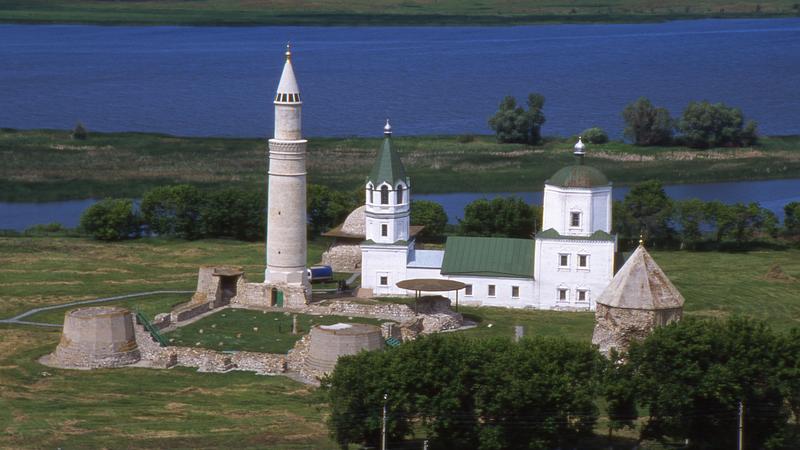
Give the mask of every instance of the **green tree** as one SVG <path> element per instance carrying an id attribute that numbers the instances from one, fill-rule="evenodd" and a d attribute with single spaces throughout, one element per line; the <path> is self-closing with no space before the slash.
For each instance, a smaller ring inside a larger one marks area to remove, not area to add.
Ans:
<path id="1" fill-rule="evenodd" d="M 697 199 L 692 199 L 688 200 L 676 202 L 674 210 L 676 216 L 676 220 L 681 229 L 680 233 L 684 248 L 695 249 L 698 243 L 702 239 L 702 229 L 706 219 L 707 208 L 705 203 Z"/>
<path id="2" fill-rule="evenodd" d="M 784 228 L 786 233 L 790 236 L 796 236 L 800 235 L 800 202 L 790 202 L 784 206 Z"/>
<path id="3" fill-rule="evenodd" d="M 250 241 L 263 239 L 265 234 L 265 198 L 260 193 L 233 188 L 229 188 L 208 193 L 200 211 L 200 216 L 202 220 L 202 235 L 209 237 L 231 237 L 239 240 Z"/>
<path id="4" fill-rule="evenodd" d="M 80 223 L 81 228 L 95 239 L 111 241 L 127 239 L 138 235 L 140 224 L 139 218 L 135 212 L 132 201 L 128 199 L 105 199 L 87 208 L 81 216 Z"/>
<path id="5" fill-rule="evenodd" d="M 72 131 L 71 135 L 72 139 L 77 140 L 86 140 L 88 137 L 88 131 L 84 125 L 80 122 L 78 122 Z"/>
<path id="6" fill-rule="evenodd" d="M 496 134 L 498 142 L 505 143 L 522 143 L 536 145 L 541 141 L 541 127 L 546 120 L 543 110 L 545 99 L 541 94 L 530 93 L 527 101 L 528 111 L 518 106 L 514 97 L 508 96 L 503 99 L 496 114 L 489 119 L 489 126 Z"/>
<path id="7" fill-rule="evenodd" d="M 313 235 L 316 235 L 330 229 L 344 221 L 347 217 L 358 205 L 351 194 L 332 190 L 324 185 L 309 184 L 307 187 L 307 219 Z M 361 196 L 364 190 L 360 190 Z"/>
<path id="8" fill-rule="evenodd" d="M 418 236 L 419 239 L 425 241 L 442 241 L 446 225 L 448 221 L 448 217 L 442 205 L 434 201 L 420 200 L 414 200 L 411 204 L 411 223 L 415 225 L 421 225 L 425 227 Z"/>
<path id="9" fill-rule="evenodd" d="M 201 210 L 205 202 L 205 197 L 198 189 L 190 185 L 174 185 L 151 189 L 144 194 L 140 208 L 145 224 L 149 227 L 150 231 L 162 236 L 172 236 L 187 239 L 197 239 L 202 237 L 203 225 L 201 219 Z"/>
<path id="10" fill-rule="evenodd" d="M 677 125 L 682 134 L 681 138 L 689 146 L 695 148 L 706 148 L 718 146 L 728 146 L 751 145 L 757 141 L 757 124 L 752 121 L 745 123 L 743 113 L 737 108 L 729 107 L 721 103 L 712 104 L 706 101 L 689 103 Z"/>
<path id="11" fill-rule="evenodd" d="M 507 237 L 528 238 L 532 236 L 536 222 L 535 216 L 537 212 L 520 197 L 497 197 L 491 200 L 481 199 L 471 202 L 465 207 L 464 218 L 459 221 L 461 233 L 474 236 L 500 236 Z"/>
<path id="12" fill-rule="evenodd" d="M 664 190 L 660 181 L 650 180 L 633 187 L 625 197 L 620 208 L 614 212 L 623 214 L 618 219 L 619 228 L 616 230 L 625 237 L 636 240 L 641 233 L 649 242 L 664 242 L 670 238 L 673 231 L 670 225 L 670 221 L 672 214 L 672 202 Z"/>
<path id="13" fill-rule="evenodd" d="M 688 319 L 659 328 L 642 343 L 634 343 L 629 350 L 629 361 L 636 376 L 638 399 L 649 411 L 649 418 L 641 434 L 642 439 L 688 439 L 692 449 L 734 448 L 736 443 L 737 413 L 739 400 L 744 404 L 745 448 L 780 448 L 784 436 L 788 415 L 784 394 L 786 385 L 780 370 L 785 350 L 782 340 L 762 323 L 744 319 L 735 318 L 726 321 L 698 320 Z"/>
<path id="14" fill-rule="evenodd" d="M 598 381 L 602 366 L 601 356 L 590 344 L 538 337 L 531 339 L 524 339 L 515 345 L 507 340 L 504 344 L 496 343 L 487 355 L 475 394 L 476 406 L 481 413 L 480 428 L 480 450 L 495 450 L 511 448 L 545 449 L 560 448 L 573 448 L 583 439 L 592 435 L 597 418 L 597 409 L 593 400 L 599 394 Z"/>
<path id="15" fill-rule="evenodd" d="M 625 428 L 634 428 L 638 413 L 636 402 L 636 387 L 634 374 L 631 365 L 625 364 L 625 357 L 612 348 L 604 370 L 601 385 L 601 390 L 606 402 L 606 406 L 609 419 L 609 438 L 613 436 L 613 431 Z"/>
<path id="16" fill-rule="evenodd" d="M 585 130 L 581 133 L 581 137 L 582 137 L 584 141 L 594 144 L 603 144 L 608 142 L 609 140 L 607 133 L 601 128 L 597 127 L 593 127 Z"/>
<path id="17" fill-rule="evenodd" d="M 626 124 L 624 135 L 630 139 L 637 145 L 648 146 L 669 144 L 672 139 L 674 123 L 667 109 L 655 107 L 646 97 L 641 97 L 626 106 L 622 113 L 623 118 Z"/>

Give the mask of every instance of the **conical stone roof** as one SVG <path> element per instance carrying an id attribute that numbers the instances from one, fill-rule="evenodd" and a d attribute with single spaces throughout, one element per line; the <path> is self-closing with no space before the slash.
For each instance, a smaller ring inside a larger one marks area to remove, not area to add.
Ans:
<path id="1" fill-rule="evenodd" d="M 684 301 L 683 297 L 642 245 L 640 245 L 628 259 L 597 300 L 595 302 L 613 308 L 635 309 L 642 310 L 656 310 L 682 308 Z"/>

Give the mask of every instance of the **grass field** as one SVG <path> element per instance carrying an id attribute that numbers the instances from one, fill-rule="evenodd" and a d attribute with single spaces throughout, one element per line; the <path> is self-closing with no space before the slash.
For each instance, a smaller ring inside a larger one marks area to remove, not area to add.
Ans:
<path id="1" fill-rule="evenodd" d="M 0 448 L 115 448 L 121 446 L 136 448 L 334 448 L 323 422 L 328 407 L 314 390 L 283 377 L 265 377 L 246 373 L 210 374 L 182 368 L 168 370 L 130 369 L 83 371 L 56 370 L 37 364 L 36 359 L 56 348 L 59 332 L 24 326 L 0 326 Z M 34 306 L 88 297 L 157 289 L 192 289 L 198 265 L 218 262 L 243 266 L 256 281 L 263 262 L 263 244 L 228 241 L 198 241 L 144 240 L 104 245 L 83 238 L 0 238 L 0 318 Z M 739 253 L 652 252 L 654 257 L 686 297 L 686 315 L 722 317 L 737 314 L 768 320 L 779 331 L 800 325 L 800 250 Z M 514 325 L 524 325 L 526 335 L 562 336 L 586 341 L 592 334 L 592 314 L 462 307 L 461 311 L 478 323 L 478 327 L 463 333 L 477 337 L 512 336 Z M 259 345 L 249 320 L 259 324 L 259 337 L 280 338 L 290 327 L 290 316 L 224 311 L 181 330 L 188 344 L 199 340 L 192 327 L 215 331 L 201 334 L 209 347 L 242 326 L 242 341 Z M 181 300 L 181 296 L 158 296 L 127 301 L 153 312 Z M 764 278 L 771 264 L 778 264 L 795 281 L 777 281 Z M 311 245 L 309 261 L 315 262 L 324 246 L 320 241 Z M 41 319 L 55 322 L 63 311 L 43 313 Z M 317 317 L 303 317 L 300 328 L 307 329 Z M 281 323 L 280 331 L 270 329 L 269 321 Z"/>
<path id="2" fill-rule="evenodd" d="M 66 131 L 39 130 L 23 131 L 4 130 L 0 135 L 0 201 L 39 201 L 105 197 L 140 197 L 146 190 L 159 185 L 189 183 L 208 188 L 235 186 L 255 190 L 265 189 L 263 165 L 266 149 L 263 139 L 191 138 L 139 133 L 93 133 L 88 141 L 72 141 Z M 397 136 L 393 141 L 413 179 L 415 193 L 470 192 L 477 184 L 486 192 L 541 190 L 545 180 L 562 167 L 573 162 L 572 149 L 575 139 L 552 139 L 537 147 L 514 144 L 497 144 L 491 136 L 475 136 L 468 142 L 460 142 L 456 136 L 411 137 Z M 751 148 L 725 148 L 701 151 L 678 147 L 644 148 L 616 142 L 591 146 L 586 162 L 602 170 L 618 186 L 656 178 L 667 184 L 800 177 L 800 137 L 772 137 Z M 381 140 L 362 138 L 311 138 L 309 142 L 309 181 L 348 191 L 360 188 L 374 161 Z"/>
<path id="3" fill-rule="evenodd" d="M 0 21 L 31 23 L 64 23 L 204 25 L 497 25 L 532 23 L 617 22 L 655 21 L 717 17 L 761 17 L 792 16 L 798 13 L 798 4 L 790 0 L 744 1 L 712 0 L 691 1 L 681 0 L 650 1 L 632 0 L 611 0 L 600 3 L 587 0 L 552 2 L 539 1 L 505 0 L 489 2 L 474 0 L 412 0 L 400 2 L 385 0 L 359 0 L 316 2 L 296 2 L 288 0 L 204 0 L 118 1 L 112 2 L 96 0 L 0 0 Z"/>
<path id="4" fill-rule="evenodd" d="M 299 334 L 292 335 L 292 315 L 286 313 L 264 312 L 248 310 L 225 310 L 178 329 L 166 335 L 172 345 L 195 346 L 198 342 L 202 347 L 220 350 L 232 350 L 277 353 L 285 353 L 293 347 L 297 341 L 315 325 L 329 325 L 341 322 L 351 322 L 378 325 L 383 321 L 355 317 L 351 318 L 339 316 L 320 316 L 297 314 Z"/>

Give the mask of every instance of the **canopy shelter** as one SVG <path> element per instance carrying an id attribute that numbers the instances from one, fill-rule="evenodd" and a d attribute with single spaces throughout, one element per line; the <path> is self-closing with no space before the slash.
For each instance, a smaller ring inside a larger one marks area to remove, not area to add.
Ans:
<path id="1" fill-rule="evenodd" d="M 421 296 L 421 292 L 443 292 L 456 291 L 456 311 L 458 311 L 458 291 L 465 288 L 466 284 L 455 280 L 437 279 L 410 279 L 397 282 L 396 286 L 402 289 L 411 290 L 415 291 L 415 312 L 416 310 L 416 303 Z"/>

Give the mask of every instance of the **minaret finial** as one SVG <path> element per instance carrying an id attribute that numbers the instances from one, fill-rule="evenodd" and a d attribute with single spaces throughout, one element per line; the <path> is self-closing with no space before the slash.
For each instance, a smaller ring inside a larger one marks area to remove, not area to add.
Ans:
<path id="1" fill-rule="evenodd" d="M 579 164 L 583 164 L 583 158 L 585 154 L 585 145 L 582 141 L 582 137 L 580 135 L 577 143 L 575 144 L 574 149 L 574 153 L 578 159 Z"/>
<path id="2" fill-rule="evenodd" d="M 287 42 L 286 46 L 286 50 L 285 54 L 286 58 L 287 61 L 291 59 L 291 46 L 290 42 Z"/>
<path id="3" fill-rule="evenodd" d="M 386 123 L 384 127 L 384 135 L 387 136 L 387 137 L 392 135 L 392 127 L 391 127 L 389 119 L 387 117 L 386 122 Z"/>

